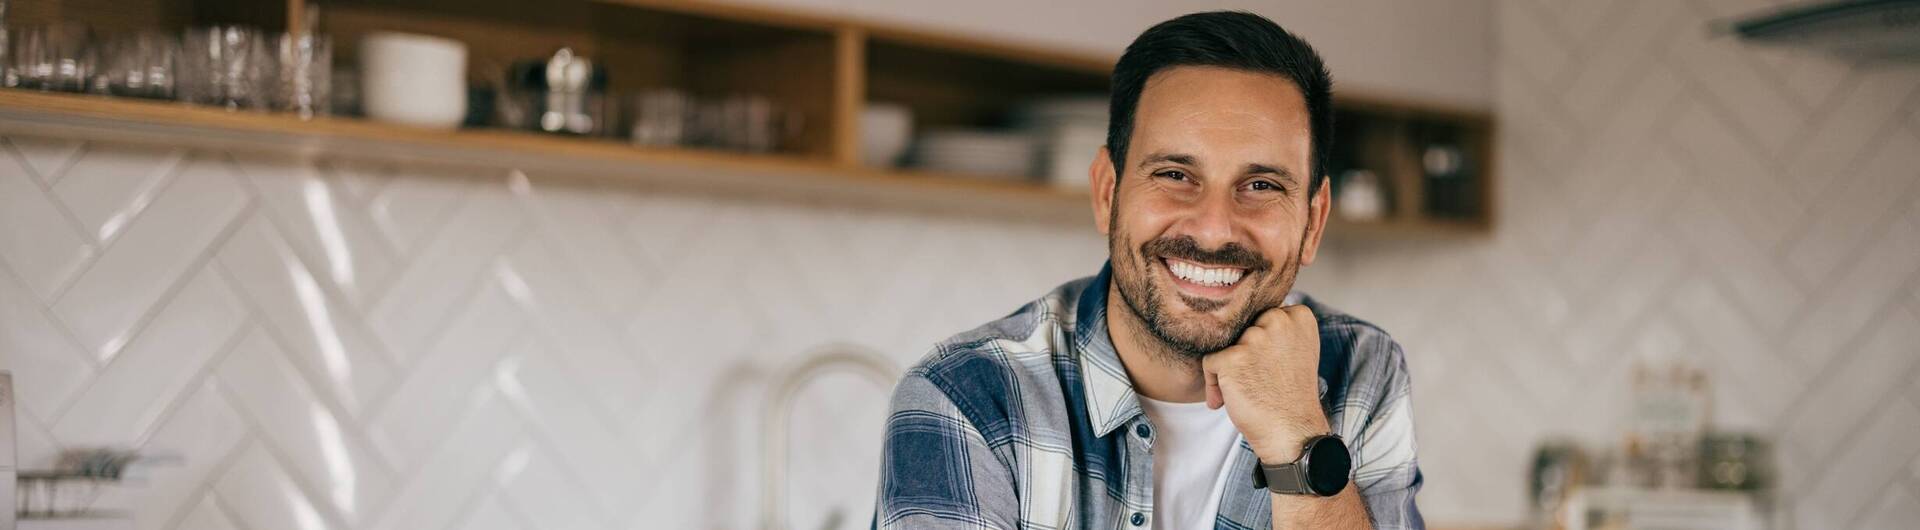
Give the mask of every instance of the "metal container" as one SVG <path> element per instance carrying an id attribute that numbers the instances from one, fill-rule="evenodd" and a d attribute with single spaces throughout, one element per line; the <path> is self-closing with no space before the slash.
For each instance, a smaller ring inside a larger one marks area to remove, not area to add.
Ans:
<path id="1" fill-rule="evenodd" d="M 1768 486 L 1771 472 L 1768 443 L 1756 435 L 1745 433 L 1711 433 L 1702 439 L 1700 461 L 1701 467 L 1699 474 L 1702 487 L 1713 489 L 1750 491 L 1763 489 Z"/>
<path id="2" fill-rule="evenodd" d="M 507 85 L 500 110 L 502 123 L 510 127 L 553 133 L 580 135 L 602 135 L 611 133 L 615 129 L 606 94 L 608 75 L 605 67 L 567 48 L 562 48 L 551 57 L 542 61 L 523 61 L 514 65 L 507 75 Z"/>

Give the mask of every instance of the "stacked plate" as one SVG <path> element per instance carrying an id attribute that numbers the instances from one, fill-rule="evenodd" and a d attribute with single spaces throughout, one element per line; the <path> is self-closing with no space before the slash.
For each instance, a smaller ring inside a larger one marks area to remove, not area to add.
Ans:
<path id="1" fill-rule="evenodd" d="M 1086 190 L 1089 165 L 1105 143 L 1108 121 L 1109 99 L 1105 96 L 1073 96 L 1035 101 L 1018 109 L 1013 116 L 1015 125 L 1033 132 L 1038 139 L 1040 174 L 1052 185 L 1063 189 Z"/>
<path id="2" fill-rule="evenodd" d="M 921 135 L 913 157 L 918 166 L 933 171 L 959 173 L 1010 180 L 1026 180 L 1032 176 L 1038 150 L 1032 135 L 1024 132 L 976 129 L 935 129 Z"/>
<path id="3" fill-rule="evenodd" d="M 1090 95 L 1086 96 L 1069 96 L 1035 100 L 1015 110 L 1013 120 L 1015 125 L 1023 128 L 1042 129 L 1064 124 L 1096 124 L 1104 128 L 1107 122 L 1110 102 L 1106 95 Z"/>

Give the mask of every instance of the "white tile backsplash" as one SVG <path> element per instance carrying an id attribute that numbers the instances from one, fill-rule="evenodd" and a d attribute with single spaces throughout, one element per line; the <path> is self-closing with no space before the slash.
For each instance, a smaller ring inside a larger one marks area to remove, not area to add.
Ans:
<path id="1" fill-rule="evenodd" d="M 202 498 L 198 504 L 193 506 L 179 525 L 180 528 L 191 528 L 199 530 L 240 530 L 221 510 L 213 497 Z"/>
<path id="2" fill-rule="evenodd" d="M 381 530 L 402 530 L 424 528 L 444 528 L 464 518 L 474 502 L 501 488 L 502 479 L 513 479 L 513 473 L 495 471 L 513 461 L 512 456 L 525 453 L 532 445 L 525 422 L 502 400 L 497 390 L 484 386 L 474 391 L 460 409 L 446 412 L 460 418 L 446 439 L 450 442 L 417 460 L 397 462 L 404 486 L 370 528 Z"/>
<path id="3" fill-rule="evenodd" d="M 1920 420 L 1911 413 L 1920 400 L 1920 350 L 1909 339 L 1920 302 L 1920 223 L 1920 135 L 1912 116 L 1920 109 L 1920 68 L 1910 64 L 1849 65 L 1805 50 L 1761 48 L 1703 33 L 1713 17 L 1766 9 L 1765 1 L 1730 0 L 1713 4 L 1643 1 L 1600 3 L 1500 2 L 1495 76 L 1502 173 L 1499 226 L 1490 240 L 1442 249 L 1406 245 L 1346 245 L 1303 278 L 1318 296 L 1382 325 L 1408 346 L 1428 489 L 1421 496 L 1429 521 L 1505 523 L 1519 519 L 1528 463 L 1528 433 L 1563 433 L 1596 443 L 1616 442 L 1630 363 L 1641 355 L 1693 358 L 1709 364 L 1717 424 L 1767 435 L 1777 443 L 1782 481 L 1834 485 L 1843 492 L 1783 494 L 1783 523 L 1792 528 L 1906 528 L 1919 477 L 1886 469 L 1920 457 Z M 1453 264 L 1458 254 L 1470 257 L 1466 270 Z"/>
<path id="4" fill-rule="evenodd" d="M 266 442 L 275 447 L 289 475 L 302 479 L 318 497 L 314 502 L 330 504 L 342 520 L 351 525 L 377 511 L 393 491 L 392 473 L 361 435 L 344 427 L 345 421 L 310 391 L 296 369 L 264 333 L 254 329 L 245 335 L 214 371 L 214 375 Z"/>
<path id="5" fill-rule="evenodd" d="M 10 140 L 8 154 L 19 157 L 21 168 L 28 170 L 36 181 L 47 187 L 55 185 L 65 174 L 67 168 L 82 150 L 84 142 L 68 139 L 42 138 L 18 138 Z"/>
<path id="6" fill-rule="evenodd" d="M 665 191 L 640 184 L 333 160 L 313 161 L 11 136 L 0 166 L 0 367 L 16 373 L 22 467 L 46 467 L 61 445 L 137 446 L 181 461 L 145 469 L 140 484 L 108 494 L 142 529 L 745 528 L 757 524 L 761 403 L 774 372 L 826 344 L 853 344 L 909 364 L 937 339 L 999 316 L 1061 282 L 1095 272 L 1106 246 L 1090 228 Z M 1784 499 L 1796 528 L 1890 528 L 1912 523 L 1920 482 L 1920 302 L 1920 77 L 1911 66 L 1854 66 L 1791 50 L 1757 50 L 1700 31 L 1719 6 L 1639 0 L 1614 3 L 1497 3 L 1496 81 L 1501 147 L 1498 229 L 1487 239 L 1399 244 L 1335 244 L 1302 280 L 1318 297 L 1386 327 L 1406 345 L 1415 374 L 1428 521 L 1506 524 L 1522 517 L 1527 452 L 1541 435 L 1611 441 L 1623 412 L 1629 362 L 1640 355 L 1678 355 L 1708 363 L 1720 422 L 1774 437 L 1789 479 L 1818 488 Z M 848 528 L 866 525 L 883 390 L 851 377 L 823 379 L 796 403 L 790 512 L 797 527 L 814 527 L 838 510 Z"/>
<path id="7" fill-rule="evenodd" d="M 51 299 L 81 268 L 97 249 L 88 238 L 36 181 L 24 162 L 0 164 L 0 257 L 21 280 L 33 290 L 32 296 L 21 301 Z"/>
<path id="8" fill-rule="evenodd" d="M 507 509 L 498 493 L 490 495 L 476 503 L 474 508 L 461 522 L 449 527 L 464 530 L 524 530 L 541 527 L 527 526 L 521 523 L 525 518 Z"/>
<path id="9" fill-rule="evenodd" d="M 161 465 L 141 466 L 134 469 L 143 487 L 110 490 L 99 505 L 123 508 L 130 512 L 138 529 L 145 530 L 200 528 L 175 521 L 184 517 L 188 520 L 211 518 L 219 513 L 191 515 L 189 511 L 200 512 L 214 509 L 215 496 L 207 494 L 220 473 L 239 455 L 238 449 L 250 430 L 235 406 L 231 396 L 223 393 L 210 379 L 194 389 L 141 447 L 144 453 L 171 461 Z"/>
<path id="10" fill-rule="evenodd" d="M 267 528 L 293 530 L 319 530 L 340 527 L 339 523 L 330 520 L 314 502 L 321 497 L 314 492 L 303 491 L 293 478 L 287 474 L 271 449 L 263 443 L 253 443 L 244 447 L 240 455 L 213 484 L 213 492 L 218 495 L 222 505 L 233 511 L 239 523 L 249 528 Z"/>
<path id="11" fill-rule="evenodd" d="M 86 233 L 98 241 L 109 241 L 127 227 L 129 221 L 146 208 L 180 168 L 186 154 L 184 150 L 169 148 L 126 148 L 86 154 L 75 159 L 72 165 L 60 174 L 61 180 L 52 186 L 52 191 L 66 208 L 78 219 Z"/>
<path id="12" fill-rule="evenodd" d="M 52 435 L 64 445 L 82 447 L 114 447 L 140 443 L 155 426 L 165 421 L 178 400 L 188 395 L 193 382 L 203 378 L 212 361 L 229 347 L 245 319 L 245 311 L 221 279 L 203 267 L 200 273 L 184 278 L 186 284 L 160 308 L 157 316 L 141 331 L 126 349 L 96 374 L 87 390 L 55 417 L 44 419 L 52 423 Z M 23 464 L 48 466 L 53 455 L 35 454 Z"/>
<path id="13" fill-rule="evenodd" d="M 117 206 L 124 209 L 107 216 L 126 220 L 125 236 L 112 242 L 51 308 L 83 344 L 103 362 L 118 354 L 152 306 L 161 301 L 180 278 L 194 275 L 207 258 L 207 253 L 249 200 L 227 165 L 216 159 L 202 158 L 194 161 L 165 187 L 156 190 L 149 206 L 145 193 Z M 119 167 L 105 169 L 99 179 L 135 179 L 114 173 Z M 90 171 L 91 153 L 73 166 L 72 171 Z M 144 160 L 117 161 L 114 165 L 162 164 L 166 161 Z M 98 197 L 79 195 L 81 201 L 99 201 Z M 113 156 L 111 149 L 99 153 Z"/>
<path id="14" fill-rule="evenodd" d="M 291 360 L 303 367 L 313 383 L 327 388 L 326 396 L 351 415 L 360 416 L 367 402 L 387 392 L 394 376 L 393 360 L 363 326 L 365 321 L 339 295 L 338 280 L 317 276 L 277 233 L 261 214 L 243 219 L 216 255 L 217 270 L 243 290 L 258 322 L 279 347 L 292 352 Z"/>
<path id="15" fill-rule="evenodd" d="M 5 368 L 12 371 L 16 379 L 31 380 L 31 384 L 18 389 L 20 400 L 16 407 L 35 418 L 53 418 L 92 378 L 95 370 L 90 357 L 68 336 L 31 292 L 25 288 L 10 275 L 0 274 L 0 344 L 6 345 L 0 352 L 6 362 Z"/>

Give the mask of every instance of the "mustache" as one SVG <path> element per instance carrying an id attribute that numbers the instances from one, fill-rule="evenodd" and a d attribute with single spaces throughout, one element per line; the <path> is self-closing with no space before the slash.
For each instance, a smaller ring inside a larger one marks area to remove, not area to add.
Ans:
<path id="1" fill-rule="evenodd" d="M 1229 243 L 1216 250 L 1202 249 L 1191 236 L 1159 237 L 1147 242 L 1141 246 L 1142 255 L 1149 257 L 1170 257 L 1208 265 L 1235 267 L 1255 271 L 1265 270 L 1271 267 L 1271 262 L 1262 255 L 1236 243 Z"/>

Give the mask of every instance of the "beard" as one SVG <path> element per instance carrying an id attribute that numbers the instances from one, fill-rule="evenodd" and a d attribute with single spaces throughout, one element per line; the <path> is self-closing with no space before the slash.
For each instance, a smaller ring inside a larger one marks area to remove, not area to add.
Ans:
<path id="1" fill-rule="evenodd" d="M 1163 351 L 1178 356 L 1170 360 L 1191 362 L 1235 344 L 1261 313 L 1281 305 L 1291 288 L 1299 267 L 1300 250 L 1282 260 L 1277 268 L 1264 256 L 1232 242 L 1216 250 L 1201 249 L 1190 236 L 1163 237 L 1148 241 L 1134 248 L 1124 231 L 1116 228 L 1110 238 L 1110 253 L 1115 259 L 1113 279 L 1120 296 L 1139 322 L 1164 347 L 1148 349 Z M 1231 309 L 1224 320 L 1211 317 L 1233 301 L 1194 297 L 1177 292 L 1164 292 L 1161 283 L 1153 280 L 1152 264 L 1163 257 L 1171 257 L 1203 264 L 1244 268 L 1246 272 L 1238 288 L 1248 290 L 1248 295 L 1237 310 Z M 1184 316 L 1176 304 L 1184 305 L 1189 311 Z"/>

